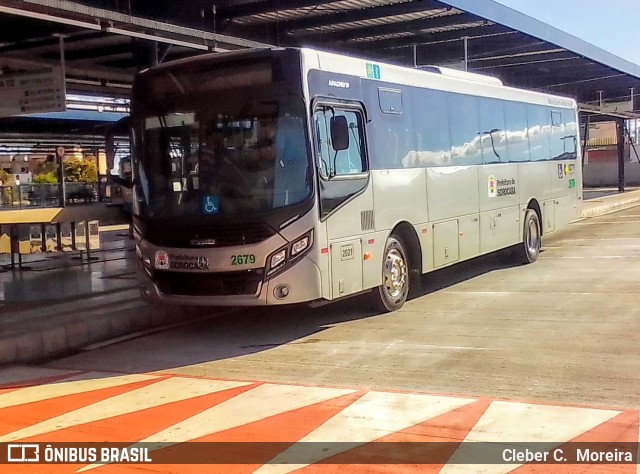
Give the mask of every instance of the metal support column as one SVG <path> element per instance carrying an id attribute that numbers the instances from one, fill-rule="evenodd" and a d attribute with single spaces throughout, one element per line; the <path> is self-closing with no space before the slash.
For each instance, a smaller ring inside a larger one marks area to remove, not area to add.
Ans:
<path id="1" fill-rule="evenodd" d="M 582 148 L 581 152 L 582 162 L 582 167 L 584 168 L 586 154 L 587 150 L 587 146 L 589 138 L 590 116 L 590 114 L 583 114 L 584 120 L 584 130 Z"/>
<path id="2" fill-rule="evenodd" d="M 617 152 L 618 158 L 618 192 L 624 192 L 625 182 L 624 155 L 624 119 L 618 117 L 616 120 Z"/>
<path id="3" fill-rule="evenodd" d="M 64 148 L 60 147 L 56 147 L 56 162 L 58 163 L 58 167 L 59 197 L 59 206 L 64 208 L 66 205 L 66 188 L 64 172 Z M 59 50 L 61 70 L 63 79 L 64 95 L 66 104 L 66 67 L 65 50 L 64 35 L 58 35 L 59 43 Z"/>
<path id="4" fill-rule="evenodd" d="M 464 36 L 463 38 L 464 44 L 464 70 L 467 71 L 468 71 L 468 41 L 469 37 L 468 36 Z"/>

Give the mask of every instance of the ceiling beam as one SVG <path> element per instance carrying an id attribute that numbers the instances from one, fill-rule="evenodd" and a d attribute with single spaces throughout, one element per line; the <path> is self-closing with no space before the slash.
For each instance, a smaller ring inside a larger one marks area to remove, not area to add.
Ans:
<path id="1" fill-rule="evenodd" d="M 507 57 L 511 56 L 514 57 L 521 53 L 531 54 L 533 52 L 539 52 L 548 50 L 550 46 L 543 42 L 533 39 L 518 37 L 514 34 L 509 36 L 508 45 L 503 42 L 488 41 L 480 42 L 476 42 L 472 41 L 468 43 L 467 53 L 469 62 L 480 60 L 484 57 L 494 56 L 497 54 Z M 465 56 L 464 46 L 462 42 L 457 42 L 453 43 L 446 43 L 451 46 L 434 48 L 429 46 L 421 46 L 417 47 L 417 56 L 432 63 L 440 63 L 448 61 L 456 61 L 463 60 Z"/>
<path id="2" fill-rule="evenodd" d="M 3 0 L 4 3 L 16 6 L 8 6 L 0 5 L 0 12 L 20 16 L 81 27 L 88 29 L 110 32 L 127 36 L 165 43 L 177 44 L 198 49 L 214 49 L 218 43 L 222 43 L 242 48 L 267 46 L 261 43 L 241 38 L 218 34 L 196 29 L 129 15 L 100 8 L 91 7 L 80 3 L 67 0 L 56 0 L 55 4 L 48 0 Z"/>
<path id="3" fill-rule="evenodd" d="M 519 58 L 519 60 L 514 60 L 514 58 L 506 58 L 483 60 L 471 60 L 470 63 L 475 70 L 513 70 L 517 71 L 519 68 L 532 69 L 550 69 L 557 70 L 563 68 L 571 69 L 575 67 L 577 61 L 583 58 L 565 50 L 559 50 L 561 51 L 545 52 L 526 58 Z"/>
<path id="4" fill-rule="evenodd" d="M 265 1 L 253 2 L 249 3 L 245 2 L 231 2 L 228 5 L 217 8 L 217 14 L 220 18 L 228 20 L 242 17 L 273 13 L 286 10 L 320 7 L 326 5 L 327 1 L 317 0 L 267 0 Z"/>
<path id="5" fill-rule="evenodd" d="M 85 60 L 93 58 L 99 63 L 101 57 L 116 54 L 128 53 L 132 54 L 133 49 L 131 42 L 128 42 L 123 44 L 113 45 L 96 46 L 90 49 L 68 50 L 65 49 L 65 61 L 71 63 L 77 60 Z M 46 59 L 55 59 L 60 56 L 57 52 L 42 56 Z"/>
<path id="6" fill-rule="evenodd" d="M 498 35 L 507 33 L 511 31 L 506 28 L 499 25 L 488 25 L 476 26 L 441 32 L 424 33 L 416 32 L 413 36 L 379 40 L 374 39 L 363 41 L 353 41 L 347 44 L 350 50 L 359 51 L 365 51 L 372 48 L 379 49 L 391 49 L 412 48 L 417 45 L 430 46 L 436 48 L 442 46 L 442 43 L 460 41 L 466 36 L 472 41 L 479 38 Z"/>
<path id="7" fill-rule="evenodd" d="M 98 66 L 92 66 L 84 68 L 68 65 L 65 69 L 66 76 L 81 78 L 113 81 L 126 83 L 131 82 L 133 75 L 128 72 L 119 71 L 108 68 L 102 68 Z M 24 55 L 19 52 L 13 53 L 6 53 L 0 57 L 0 64 L 6 64 L 16 68 L 21 67 L 33 68 L 35 65 L 40 66 L 59 67 L 60 63 L 59 59 L 51 60 L 43 58 L 38 58 L 34 60 L 25 60 Z"/>
<path id="8" fill-rule="evenodd" d="M 86 32 L 82 34 L 75 34 L 71 36 L 63 35 L 65 52 L 91 49 L 92 47 L 118 45 L 130 41 L 128 38 L 117 35 L 111 35 L 101 32 Z M 28 42 L 18 42 L 0 47 L 0 53 L 11 52 L 21 52 L 32 55 L 43 55 L 53 53 L 59 53 L 60 46 L 59 37 L 52 37 L 48 38 L 43 38 L 42 41 Z"/>
<path id="9" fill-rule="evenodd" d="M 72 60 L 66 59 L 66 64 L 75 67 L 89 67 L 95 65 L 107 66 L 114 63 L 127 60 L 132 60 L 132 55 L 131 51 L 114 52 L 102 55 L 98 57 L 88 57 L 80 59 L 74 59 Z"/>
<path id="10" fill-rule="evenodd" d="M 299 42 L 321 42 L 329 40 L 334 43 L 343 43 L 353 39 L 392 34 L 424 29 L 454 27 L 459 24 L 470 23 L 476 21 L 482 21 L 482 19 L 462 13 L 445 16 L 398 22 L 384 25 L 380 25 L 373 28 L 368 26 L 331 31 L 331 29 L 303 34 L 295 36 Z"/>
<path id="11" fill-rule="evenodd" d="M 414 13 L 424 12 L 428 12 L 445 8 L 451 8 L 435 0 L 419 0 L 408 2 L 349 10 L 340 9 L 334 12 L 321 15 L 291 20 L 280 21 L 278 27 L 290 34 L 295 34 L 296 30 L 302 30 L 341 24 L 345 23 L 377 19 Z"/>

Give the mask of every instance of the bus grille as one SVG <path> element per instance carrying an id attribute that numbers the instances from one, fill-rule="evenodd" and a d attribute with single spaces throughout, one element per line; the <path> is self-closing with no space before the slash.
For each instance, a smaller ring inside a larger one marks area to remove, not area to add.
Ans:
<path id="1" fill-rule="evenodd" d="M 161 292 L 168 295 L 201 296 L 255 295 L 258 291 L 258 286 L 263 278 L 263 269 L 244 271 L 212 273 L 187 273 L 159 271 L 154 272 L 154 280 Z"/>
<path id="2" fill-rule="evenodd" d="M 218 226 L 213 226 L 202 229 L 195 229 L 188 232 L 172 233 L 159 231 L 158 233 L 153 232 L 149 232 L 146 238 L 153 243 L 157 245 L 178 248 L 200 247 L 204 246 L 211 247 L 223 247 L 252 244 L 262 242 L 277 233 L 272 228 L 264 224 L 258 223 L 251 223 L 249 224 L 242 224 Z M 194 241 L 213 242 L 209 245 L 200 245 L 194 244 Z"/>

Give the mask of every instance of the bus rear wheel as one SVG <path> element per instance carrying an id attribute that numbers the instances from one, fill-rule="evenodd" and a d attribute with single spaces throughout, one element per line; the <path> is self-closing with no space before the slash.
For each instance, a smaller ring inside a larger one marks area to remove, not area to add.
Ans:
<path id="1" fill-rule="evenodd" d="M 409 291 L 409 269 L 407 255 L 401 241 L 392 235 L 387 241 L 385 246 L 382 270 L 382 284 L 378 287 L 373 289 L 371 293 L 371 299 L 375 309 L 382 312 L 390 312 L 401 308 L 406 301 Z"/>
<path id="2" fill-rule="evenodd" d="M 541 224 L 537 212 L 532 209 L 527 209 L 524 220 L 524 224 L 523 241 L 520 247 L 518 258 L 522 263 L 533 263 L 538 259 L 541 247 Z"/>

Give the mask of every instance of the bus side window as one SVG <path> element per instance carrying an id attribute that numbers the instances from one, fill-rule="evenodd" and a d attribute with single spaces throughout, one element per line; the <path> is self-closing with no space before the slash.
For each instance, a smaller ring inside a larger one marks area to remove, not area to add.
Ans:
<path id="1" fill-rule="evenodd" d="M 331 170 L 330 163 L 332 162 L 331 153 L 332 148 L 329 142 L 329 117 L 326 109 L 320 109 L 315 114 L 315 127 L 316 135 L 315 139 L 316 151 L 318 155 L 320 172 L 323 177 L 329 177 L 331 174 Z"/>
<path id="2" fill-rule="evenodd" d="M 564 109 L 561 112 L 562 121 L 564 126 L 564 130 L 565 134 L 563 138 L 563 157 L 566 159 L 576 159 L 577 155 L 577 151 L 578 133 L 574 110 Z"/>
<path id="3" fill-rule="evenodd" d="M 363 122 L 360 112 L 353 110 L 332 109 L 328 107 L 324 107 L 317 110 L 315 114 L 316 142 L 316 150 L 318 154 L 320 171 L 323 178 L 361 173 L 367 170 L 364 153 Z M 334 115 L 339 116 L 344 116 L 347 122 L 349 134 L 349 145 L 346 149 L 336 151 L 331 144 L 330 121 Z"/>
<path id="4" fill-rule="evenodd" d="M 451 143 L 451 165 L 473 165 L 482 163 L 482 153 L 479 134 L 480 128 L 478 106 L 478 101 L 476 97 L 459 94 L 448 94 L 447 101 L 450 112 L 449 118 Z"/>
<path id="5" fill-rule="evenodd" d="M 504 103 L 507 143 L 508 161 L 513 162 L 523 162 L 530 161 L 530 149 L 528 133 L 528 124 L 525 103 L 508 101 Z"/>
<path id="6" fill-rule="evenodd" d="M 451 137 L 449 129 L 449 118 L 450 112 L 447 105 L 447 92 L 425 89 L 416 89 L 411 92 L 413 118 L 412 122 L 415 126 L 415 135 L 419 145 L 413 153 L 409 153 L 402 160 L 403 167 L 446 166 L 451 164 Z"/>
<path id="7" fill-rule="evenodd" d="M 527 107 L 528 132 L 530 149 L 530 156 L 532 161 L 545 161 L 550 159 L 550 133 L 551 129 L 550 120 L 550 114 L 547 113 L 547 107 L 540 105 L 528 104 Z"/>
<path id="8" fill-rule="evenodd" d="M 550 145 L 551 159 L 566 159 L 567 145 L 571 145 L 565 141 L 567 135 L 563 121 L 561 112 L 558 110 L 550 110 L 551 124 Z"/>

